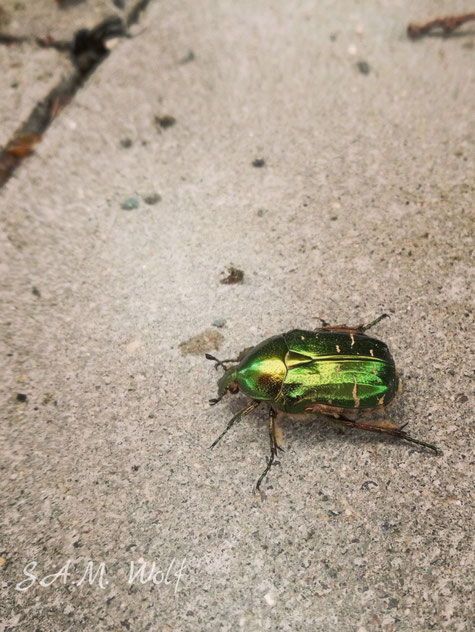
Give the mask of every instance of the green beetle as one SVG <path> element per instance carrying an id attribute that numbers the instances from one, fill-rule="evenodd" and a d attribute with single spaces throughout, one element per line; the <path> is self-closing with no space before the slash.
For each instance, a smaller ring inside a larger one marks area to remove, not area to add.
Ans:
<path id="1" fill-rule="evenodd" d="M 331 326 L 323 321 L 322 327 L 312 331 L 296 329 L 267 339 L 256 346 L 243 350 L 237 359 L 221 361 L 207 353 L 207 358 L 216 362 L 216 368 L 221 366 L 225 372 L 218 382 L 218 397 L 209 401 L 213 405 L 220 401 L 226 393 L 234 394 L 241 391 L 253 401 L 233 416 L 222 433 L 213 443 L 211 447 L 215 446 L 235 422 L 255 409 L 262 402 L 268 402 L 269 409 L 270 458 L 256 485 L 257 491 L 273 464 L 278 450 L 282 450 L 276 439 L 276 418 L 279 413 L 290 415 L 319 413 L 333 417 L 348 426 L 392 435 L 439 452 L 435 446 L 411 437 L 399 426 L 385 419 L 360 419 L 383 410 L 394 398 L 401 386 L 394 361 L 386 344 L 367 335 L 366 331 L 388 316 L 384 314 L 368 324 L 352 327 L 345 325 Z M 225 363 L 233 363 L 229 368 Z"/>

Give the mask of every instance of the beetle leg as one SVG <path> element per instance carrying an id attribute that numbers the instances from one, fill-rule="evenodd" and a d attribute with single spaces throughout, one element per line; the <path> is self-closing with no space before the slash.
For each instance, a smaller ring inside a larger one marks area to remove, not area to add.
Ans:
<path id="1" fill-rule="evenodd" d="M 275 458 L 277 455 L 277 450 L 284 451 L 278 444 L 276 434 L 276 425 L 275 421 L 277 416 L 277 412 L 271 407 L 269 410 L 269 428 L 270 450 L 271 453 L 269 458 L 268 458 L 266 467 L 260 476 L 257 482 L 256 487 L 256 491 L 258 491 L 263 480 L 265 478 L 274 462 Z"/>
<path id="2" fill-rule="evenodd" d="M 210 448 L 213 448 L 229 430 L 234 424 L 238 420 L 249 413 L 256 408 L 261 402 L 256 400 L 241 410 L 235 415 L 231 419 L 228 423 L 225 429 L 219 436 L 211 445 Z"/>
<path id="3" fill-rule="evenodd" d="M 379 420 L 373 424 L 366 424 L 341 418 L 338 420 L 348 426 L 370 431 L 385 433 L 402 439 L 406 441 L 426 447 L 432 450 L 438 455 L 441 451 L 435 446 L 426 442 L 416 439 L 407 434 L 403 429 L 407 424 L 400 427 L 395 426 L 393 423 L 385 420 Z"/>
<path id="4" fill-rule="evenodd" d="M 358 333 L 363 334 L 369 329 L 373 327 L 383 319 L 390 316 L 387 314 L 383 314 L 366 325 L 362 324 L 355 326 L 349 326 L 345 324 L 337 325 L 331 325 L 327 323 L 322 319 L 320 319 L 322 322 L 322 326 L 320 330 L 328 331 L 332 331 L 346 333 Z"/>

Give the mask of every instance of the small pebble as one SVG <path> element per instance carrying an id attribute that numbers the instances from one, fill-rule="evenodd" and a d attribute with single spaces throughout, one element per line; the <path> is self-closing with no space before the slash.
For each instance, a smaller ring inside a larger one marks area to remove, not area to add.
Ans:
<path id="1" fill-rule="evenodd" d="M 157 193 L 152 193 L 150 194 L 145 196 L 144 199 L 145 203 L 149 205 L 153 205 L 157 203 L 162 199 L 160 195 Z"/>
<path id="2" fill-rule="evenodd" d="M 356 65 L 358 70 L 361 71 L 359 72 L 366 75 L 369 74 L 371 69 L 370 68 L 369 64 L 365 61 L 358 61 Z"/>
<path id="3" fill-rule="evenodd" d="M 268 592 L 264 597 L 264 599 L 269 606 L 271 607 L 275 606 L 276 602 L 276 600 L 274 595 L 272 592 Z"/>
<path id="4" fill-rule="evenodd" d="M 132 140 L 129 138 L 125 138 L 120 140 L 120 145 L 124 148 L 130 148 L 132 145 Z"/>
<path id="5" fill-rule="evenodd" d="M 182 58 L 179 62 L 181 64 L 185 64 L 195 60 L 195 55 L 193 51 L 191 50 L 189 50 L 188 54 Z"/>
<path id="6" fill-rule="evenodd" d="M 27 400 L 27 395 L 23 393 L 17 393 L 16 397 L 17 401 L 21 403 L 25 403 Z"/>
<path id="7" fill-rule="evenodd" d="M 212 322 L 212 325 L 216 327 L 221 328 L 225 326 L 227 321 L 223 318 L 218 318 Z"/>
<path id="8" fill-rule="evenodd" d="M 137 199 L 132 197 L 128 198 L 122 202 L 121 207 L 124 210 L 131 210 L 136 209 L 139 207 L 139 203 Z"/>
<path id="9" fill-rule="evenodd" d="M 173 116 L 169 115 L 165 115 L 160 117 L 156 116 L 155 119 L 156 123 L 162 128 L 165 129 L 175 125 L 176 121 L 176 120 Z"/>
<path id="10" fill-rule="evenodd" d="M 252 162 L 252 166 L 256 167 L 257 168 L 261 168 L 265 166 L 265 160 L 262 158 L 257 158 Z"/>
<path id="11" fill-rule="evenodd" d="M 228 276 L 220 280 L 220 284 L 230 284 L 243 283 L 244 273 L 243 271 L 232 266 L 228 268 Z"/>

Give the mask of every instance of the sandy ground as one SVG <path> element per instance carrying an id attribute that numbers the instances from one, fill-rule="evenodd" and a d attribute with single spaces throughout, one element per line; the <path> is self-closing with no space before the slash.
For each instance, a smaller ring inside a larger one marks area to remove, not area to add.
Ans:
<path id="1" fill-rule="evenodd" d="M 468 24 L 452 37 L 406 38 L 407 23 L 474 9 L 472 2 L 359 2 L 170 0 L 150 3 L 133 38 L 122 40 L 51 126 L 34 153 L 0 191 L 1 369 L 2 444 L 1 631 L 151 630 L 155 632 L 260 630 L 370 632 L 468 631 L 472 629 L 473 536 L 473 266 L 475 26 Z M 203 358 L 206 351 L 228 358 L 272 335 L 297 327 L 313 329 L 321 317 L 333 323 L 366 323 L 385 311 L 392 316 L 372 330 L 391 347 L 406 388 L 386 414 L 417 437 L 438 445 L 441 456 L 397 440 L 339 426 L 320 417 L 281 422 L 284 453 L 264 483 L 262 496 L 252 492 L 269 450 L 265 406 L 245 418 L 212 451 L 208 447 L 246 400 L 241 394 L 209 407 L 219 373 Z M 242 283 L 222 284 L 231 265 L 245 272 Z"/>

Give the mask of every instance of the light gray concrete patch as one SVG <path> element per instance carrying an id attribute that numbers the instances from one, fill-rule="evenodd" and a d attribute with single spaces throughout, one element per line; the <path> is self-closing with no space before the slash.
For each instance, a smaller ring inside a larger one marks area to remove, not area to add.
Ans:
<path id="1" fill-rule="evenodd" d="M 0 147 L 5 146 L 16 129 L 26 120 L 37 103 L 43 99 L 62 79 L 70 74 L 73 70 L 72 64 L 66 56 L 53 49 L 39 49 L 36 45 L 25 43 L 0 46 Z"/>
<path id="2" fill-rule="evenodd" d="M 405 36 L 406 23 L 471 8 L 469 2 L 344 2 L 185 2 L 153 2 L 143 19 L 141 36 L 122 42 L 55 121 L 37 150 L 1 191 L 0 269 L 2 284 L 2 380 L 0 388 L 3 426 L 1 495 L 4 519 L 1 558 L 4 630 L 253 630 L 373 632 L 470 631 L 473 570 L 473 353 L 473 212 L 474 190 L 473 111 L 474 94 L 473 35 L 410 41 Z M 373 332 L 390 344 L 406 388 L 387 415 L 444 451 L 441 457 L 368 433 L 347 430 L 322 419 L 282 422 L 284 453 L 265 484 L 265 501 L 251 493 L 269 450 L 265 409 L 243 419 L 212 452 L 209 446 L 246 400 L 238 395 L 210 408 L 206 400 L 216 396 L 217 371 L 202 357 L 181 353 L 180 344 L 205 331 L 218 318 L 227 318 L 219 354 L 227 358 L 271 335 L 296 327 L 314 328 L 320 316 L 333 323 L 370 321 L 385 310 L 392 315 Z M 59 569 L 72 559 L 67 580 L 17 591 L 26 563 L 36 560 L 39 580 Z M 155 562 L 156 583 L 172 564 L 169 584 L 128 583 L 129 563 Z M 108 585 L 78 583 L 89 560 L 106 563 Z M 225 285 L 219 282 L 230 265 L 245 271 L 243 284 Z M 176 125 L 162 129 L 156 117 L 174 116 Z M 122 210 L 122 201 L 137 198 L 138 209 Z M 154 192 L 162 197 L 156 205 L 142 201 Z M 175 594 L 176 571 L 184 560 L 183 573 Z M 262 169 L 251 165 L 257 157 L 266 160 Z M 370 67 L 366 75 L 357 67 L 360 60 Z M 192 50 L 195 59 L 180 64 Z"/>
<path id="3" fill-rule="evenodd" d="M 118 5 L 110 0 L 59 3 L 52 0 L 36 0 L 30 3 L 13 0 L 3 0 L 0 6 L 0 35 L 4 37 L 0 44 L 0 148 L 5 146 L 15 133 L 25 122 L 37 104 L 47 98 L 52 89 L 56 87 L 66 78 L 71 78 L 75 73 L 75 68 L 67 47 L 68 43 L 72 43 L 76 32 L 81 29 L 92 29 L 111 16 L 119 16 L 125 23 L 146 3 L 139 0 L 128 0 Z M 61 43 L 62 47 L 59 51 L 52 46 L 45 49 L 44 45 L 49 39 L 52 45 Z M 109 37 L 104 42 L 109 49 L 113 48 L 117 42 Z M 8 37 L 14 38 L 9 42 Z"/>
<path id="4" fill-rule="evenodd" d="M 56 40 L 71 40 L 75 31 L 81 28 L 93 28 L 100 22 L 111 15 L 124 16 L 124 11 L 117 8 L 112 0 L 87 0 L 75 2 L 66 0 L 62 3 L 55 0 L 2 0 L 1 6 L 4 11 L 4 17 L 1 27 L 2 32 L 17 36 L 35 38 L 43 38 L 50 36 Z M 134 4 L 131 0 L 127 0 L 126 6 Z"/>

